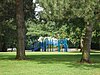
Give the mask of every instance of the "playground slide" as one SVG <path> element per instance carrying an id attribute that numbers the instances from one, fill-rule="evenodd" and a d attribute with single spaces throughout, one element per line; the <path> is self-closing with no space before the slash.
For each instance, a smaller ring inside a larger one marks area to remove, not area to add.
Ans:
<path id="1" fill-rule="evenodd" d="M 35 43 L 31 45 L 31 50 L 34 51 L 40 51 L 40 47 L 39 44 L 40 46 L 39 42 L 35 42 Z"/>
<path id="2" fill-rule="evenodd" d="M 34 47 L 34 51 L 40 51 L 40 47 Z"/>
<path id="3" fill-rule="evenodd" d="M 35 42 L 35 43 L 31 45 L 30 49 L 33 51 L 40 51 L 41 48 L 44 52 L 46 49 L 45 47 L 48 47 L 43 43 L 45 42 Z"/>

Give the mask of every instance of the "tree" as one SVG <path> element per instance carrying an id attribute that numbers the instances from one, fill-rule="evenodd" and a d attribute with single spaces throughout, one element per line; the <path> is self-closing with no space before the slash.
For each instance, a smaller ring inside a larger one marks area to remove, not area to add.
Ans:
<path id="1" fill-rule="evenodd" d="M 0 53 L 2 50 L 2 27 L 0 25 Z M 0 24 L 1 24 L 1 23 L 0 22 Z"/>
<path id="2" fill-rule="evenodd" d="M 98 0 L 93 0 L 89 1 L 91 0 L 83 1 L 85 0 L 77 1 L 73 0 L 71 3 L 72 8 L 71 6 L 72 9 L 71 10 L 73 11 L 74 15 L 79 17 L 83 17 L 86 24 L 85 25 L 85 34 L 84 38 L 83 45 L 82 55 L 81 62 L 85 62 L 90 63 L 90 56 L 91 42 L 92 34 L 93 26 L 95 25 L 97 18 L 96 20 L 97 14 L 95 14 L 95 11 L 99 8 L 96 8 L 100 5 L 99 4 L 100 1 Z M 72 6 L 73 5 L 75 6 Z"/>
<path id="3" fill-rule="evenodd" d="M 25 28 L 24 17 L 23 4 L 23 0 L 16 0 L 16 18 L 17 26 L 18 40 L 18 47 L 17 52 L 16 59 L 24 60 L 26 58 L 25 55 Z"/>
<path id="4" fill-rule="evenodd" d="M 72 19 L 76 17 L 78 18 L 82 18 L 84 23 L 85 28 L 82 29 L 85 29 L 84 43 L 83 44 L 82 57 L 81 62 L 85 62 L 89 63 L 90 61 L 90 54 L 91 44 L 92 32 L 93 26 L 96 24 L 97 20 L 96 22 L 97 18 L 97 15 L 99 14 L 100 8 L 99 10 L 100 6 L 100 0 L 79 0 L 81 1 L 72 0 L 68 1 L 70 0 L 49 0 L 51 1 L 47 0 L 40 0 L 40 3 L 43 8 L 44 8 L 43 15 L 42 13 L 41 18 L 49 20 L 52 20 L 58 22 L 62 23 L 60 22 L 66 20 L 67 20 L 68 23 L 68 20 Z M 98 11 L 98 13 L 97 13 L 94 12 Z M 60 23 L 59 25 L 61 25 Z"/>
<path id="5" fill-rule="evenodd" d="M 15 41 L 14 37 L 15 38 L 16 37 L 12 35 L 15 35 L 11 33 L 14 33 L 16 29 L 15 30 L 16 27 L 15 26 L 14 19 L 12 19 L 16 17 L 14 17 L 15 15 L 15 9 L 14 11 L 15 7 L 15 4 L 13 0 L 1 0 L 0 3 L 0 51 L 5 52 L 7 51 L 7 47 L 10 46 L 12 41 L 14 40 Z"/>
<path id="6" fill-rule="evenodd" d="M 16 12 L 14 11 L 16 10 L 15 5 L 15 0 L 0 0 L 0 51 L 5 52 L 7 52 L 7 48 L 12 47 L 16 47 L 16 42 L 17 40 L 16 35 L 15 32 L 16 34 L 16 29 L 15 16 Z M 29 1 L 25 0 L 24 1 L 24 6 L 25 20 L 32 16 L 33 16 L 32 11 L 33 11 L 32 8 L 32 0 L 27 0 Z"/>

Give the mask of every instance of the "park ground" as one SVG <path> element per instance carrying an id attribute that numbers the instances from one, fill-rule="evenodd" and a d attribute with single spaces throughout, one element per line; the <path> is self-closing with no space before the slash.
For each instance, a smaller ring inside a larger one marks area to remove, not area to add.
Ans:
<path id="1" fill-rule="evenodd" d="M 97 52 L 93 51 L 91 53 L 91 62 L 93 63 L 89 64 L 83 63 L 85 64 L 79 63 L 79 62 L 81 58 L 81 53 L 77 52 L 26 52 L 26 53 L 28 60 L 24 60 L 20 61 L 21 60 L 15 60 L 15 57 L 16 53 L 14 52 L 0 52 L 0 75 L 100 75 L 100 53 L 98 50 Z"/>

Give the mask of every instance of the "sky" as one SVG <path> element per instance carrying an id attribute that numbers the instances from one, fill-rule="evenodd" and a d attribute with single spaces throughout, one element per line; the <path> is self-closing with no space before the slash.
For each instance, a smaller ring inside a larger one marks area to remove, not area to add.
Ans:
<path id="1" fill-rule="evenodd" d="M 33 2 L 34 4 L 36 0 L 33 0 Z"/>
<path id="2" fill-rule="evenodd" d="M 35 12 L 35 16 L 38 20 L 39 18 L 39 12 L 43 11 L 43 8 L 38 4 L 40 3 L 36 3 Z M 37 0 L 33 0 L 33 3 L 37 2 L 35 1 Z"/>

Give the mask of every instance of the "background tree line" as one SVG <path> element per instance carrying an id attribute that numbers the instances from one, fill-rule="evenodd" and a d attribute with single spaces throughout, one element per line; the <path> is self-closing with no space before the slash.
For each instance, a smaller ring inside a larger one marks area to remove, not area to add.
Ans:
<path id="1" fill-rule="evenodd" d="M 78 47 L 79 45 L 80 39 L 84 37 L 84 41 L 83 56 L 84 59 L 83 60 L 89 61 L 89 55 L 91 44 L 91 42 L 93 43 L 92 47 L 94 47 L 95 46 L 94 43 L 96 44 L 96 48 L 100 49 L 100 4 L 99 6 L 100 1 L 98 0 L 86 0 L 88 1 L 83 0 L 79 1 L 73 0 L 52 0 L 36 0 L 35 4 L 34 2 L 33 4 L 32 0 L 16 0 L 16 2 L 13 0 L 1 0 L 0 3 L 0 51 L 7 51 L 7 48 L 10 47 L 17 47 L 17 30 L 19 29 L 16 22 L 16 14 L 17 8 L 23 7 L 23 8 L 18 10 L 19 11 L 23 10 L 21 11 L 24 13 L 23 18 L 23 23 L 25 19 L 25 29 L 24 34 L 26 34 L 24 37 L 24 43 L 27 48 L 30 43 L 30 38 L 34 38 L 48 34 L 48 36 L 53 36 L 56 34 L 60 34 L 60 37 L 63 38 L 69 38 L 72 43 L 76 46 Z M 39 18 L 38 20 L 35 16 L 36 11 L 35 13 L 36 4 L 39 4 L 44 10 L 38 13 Z M 16 6 L 17 2 L 20 2 L 19 7 Z M 88 57 L 84 56 L 85 52 L 88 56 Z M 22 7 L 21 5 L 22 3 Z M 24 8 L 24 12 L 23 11 Z M 20 14 L 22 14 L 21 12 Z M 92 37 L 92 41 L 91 40 Z M 24 23 L 23 24 L 24 26 Z"/>

